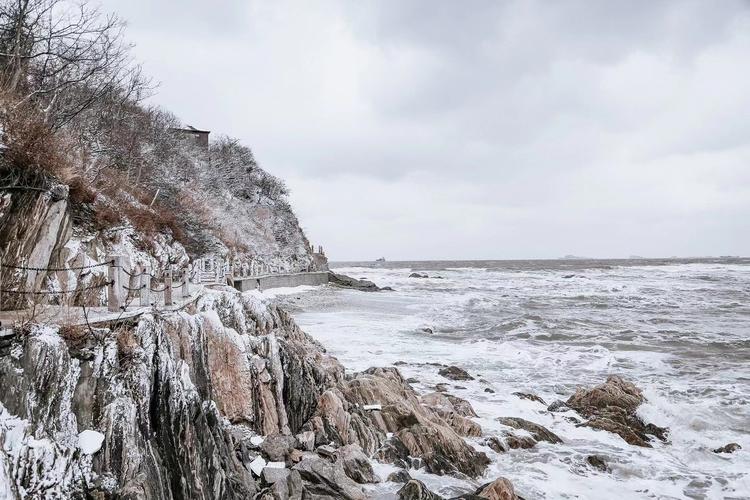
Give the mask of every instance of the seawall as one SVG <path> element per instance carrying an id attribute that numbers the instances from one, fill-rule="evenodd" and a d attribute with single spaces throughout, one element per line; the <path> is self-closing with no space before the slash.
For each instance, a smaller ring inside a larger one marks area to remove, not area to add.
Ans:
<path id="1" fill-rule="evenodd" d="M 304 285 L 315 286 L 328 283 L 328 272 L 322 271 L 320 272 L 306 272 L 283 274 L 272 274 L 254 277 L 237 279 L 234 280 L 234 287 L 242 292 L 255 289 L 265 290 L 270 288 L 289 287 L 294 287 Z"/>

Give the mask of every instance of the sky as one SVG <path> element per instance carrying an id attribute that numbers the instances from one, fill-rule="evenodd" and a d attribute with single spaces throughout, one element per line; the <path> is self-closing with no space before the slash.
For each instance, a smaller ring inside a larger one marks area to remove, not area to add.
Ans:
<path id="1" fill-rule="evenodd" d="M 311 243 L 323 245 L 331 260 L 491 259 L 554 258 L 568 254 L 592 257 L 750 255 L 750 1 L 569 1 L 335 0 L 289 1 L 105 0 L 102 7 L 128 21 L 127 36 L 146 72 L 161 84 L 151 101 L 172 111 L 187 124 L 242 139 L 266 170 L 284 179 L 291 190 L 290 200 Z"/>

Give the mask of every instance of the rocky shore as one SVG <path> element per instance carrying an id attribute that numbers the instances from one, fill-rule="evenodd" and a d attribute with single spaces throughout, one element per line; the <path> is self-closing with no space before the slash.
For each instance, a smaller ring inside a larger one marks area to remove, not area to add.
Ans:
<path id="1" fill-rule="evenodd" d="M 496 418 L 508 430 L 499 435 L 485 435 L 469 402 L 444 391 L 418 395 L 396 367 L 379 367 L 351 374 L 317 342 L 301 330 L 285 311 L 254 296 L 227 289 L 210 291 L 179 312 L 143 315 L 135 324 L 116 324 L 92 337 L 90 332 L 40 326 L 13 336 L 0 354 L 0 385 L 4 387 L 0 417 L 0 442 L 3 450 L 0 480 L 7 498 L 31 496 L 153 498 L 369 498 L 369 485 L 385 481 L 400 483 L 396 494 L 403 499 L 441 498 L 408 473 L 414 469 L 472 480 L 480 487 L 460 498 L 519 499 L 509 479 L 484 477 L 489 460 L 482 447 L 501 453 L 511 449 L 529 449 L 544 441 L 553 445 L 565 440 L 537 423 L 510 415 Z M 545 411 L 577 413 L 581 425 L 616 433 L 632 445 L 649 446 L 652 439 L 666 440 L 667 430 L 641 420 L 634 412 L 645 399 L 633 384 L 612 376 L 602 386 L 579 390 L 565 402 L 553 402 Z M 472 377 L 459 367 L 436 367 L 447 381 Z M 375 475 L 371 460 L 394 465 L 397 471 L 384 478 Z M 590 466 L 606 471 L 607 464 L 590 456 Z"/>

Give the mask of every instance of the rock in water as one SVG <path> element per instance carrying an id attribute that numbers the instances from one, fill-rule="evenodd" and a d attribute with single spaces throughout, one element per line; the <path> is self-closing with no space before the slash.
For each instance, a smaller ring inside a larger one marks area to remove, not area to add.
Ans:
<path id="1" fill-rule="evenodd" d="M 484 485 L 476 490 L 475 495 L 490 500 L 515 500 L 518 498 L 514 490 L 512 483 L 506 478 L 499 478 L 492 482 Z"/>
<path id="2" fill-rule="evenodd" d="M 563 442 L 561 438 L 541 425 L 529 421 L 521 418 L 513 417 L 503 417 L 495 419 L 503 424 L 514 428 L 528 431 L 536 441 L 545 441 L 554 444 L 558 444 Z"/>
<path id="3" fill-rule="evenodd" d="M 442 500 L 444 498 L 430 491 L 423 482 L 415 479 L 412 479 L 405 484 L 398 492 L 399 498 L 401 500 Z"/>
<path id="4" fill-rule="evenodd" d="M 522 399 L 538 402 L 546 406 L 547 405 L 545 401 L 540 397 L 537 395 L 532 393 L 514 392 L 512 394 Z"/>
<path id="5" fill-rule="evenodd" d="M 387 477 L 387 481 L 391 482 L 400 483 L 404 484 L 408 482 L 412 479 L 409 473 L 405 469 L 401 469 L 392 473 Z"/>
<path id="6" fill-rule="evenodd" d="M 617 376 L 610 376 L 605 383 L 588 390 L 580 388 L 566 402 L 567 406 L 589 419 L 584 425 L 594 428 L 608 431 L 618 434 L 629 444 L 645 447 L 651 447 L 649 435 L 654 436 L 665 442 L 668 429 L 645 423 L 635 414 L 636 410 L 645 400 L 640 390 L 633 384 Z"/>
<path id="7" fill-rule="evenodd" d="M 365 280 L 358 280 L 342 274 L 339 274 L 329 271 L 329 283 L 342 288 L 348 288 L 363 291 L 380 291 L 381 289 L 371 281 Z"/>
<path id="8" fill-rule="evenodd" d="M 603 472 L 609 472 L 610 469 L 605 459 L 598 455 L 589 455 L 586 460 L 588 464 L 594 468 L 599 470 Z"/>
<path id="9" fill-rule="evenodd" d="M 732 453 L 742 448 L 738 443 L 730 443 L 724 446 L 713 450 L 714 453 Z"/>
<path id="10" fill-rule="evenodd" d="M 450 367 L 443 368 L 438 371 L 438 374 L 446 378 L 453 380 L 475 380 L 468 372 L 461 368 L 456 366 L 448 366 Z"/>

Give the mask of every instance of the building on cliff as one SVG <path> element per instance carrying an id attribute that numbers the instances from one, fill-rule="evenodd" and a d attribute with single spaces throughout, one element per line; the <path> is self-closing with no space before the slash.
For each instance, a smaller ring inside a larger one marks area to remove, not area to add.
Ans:
<path id="1" fill-rule="evenodd" d="M 203 149 L 208 151 L 209 141 L 209 137 L 210 131 L 204 130 L 199 130 L 189 125 L 184 128 L 173 128 L 172 131 L 181 136 L 194 141 L 194 144 Z"/>

